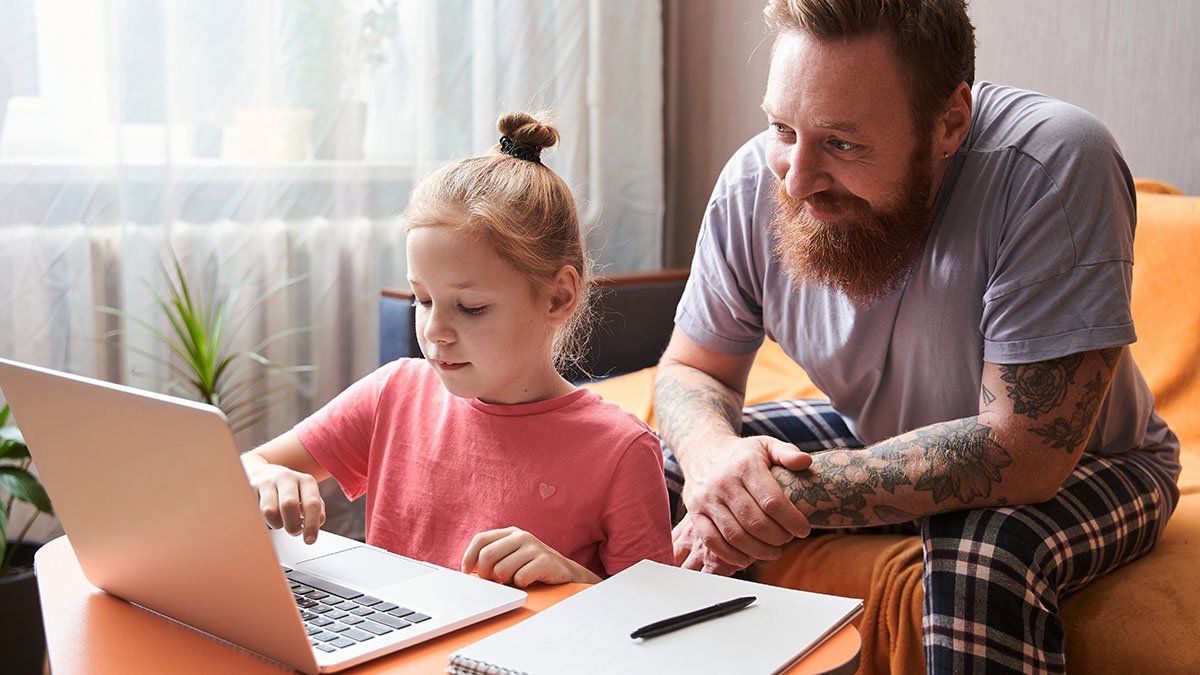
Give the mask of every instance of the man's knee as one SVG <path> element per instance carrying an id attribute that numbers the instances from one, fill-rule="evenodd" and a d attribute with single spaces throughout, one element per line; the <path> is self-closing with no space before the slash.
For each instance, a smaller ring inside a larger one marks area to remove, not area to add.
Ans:
<path id="1" fill-rule="evenodd" d="M 1049 538 L 1054 534 L 1042 532 L 1028 516 L 1010 508 L 964 510 L 933 515 L 926 519 L 922 529 L 922 535 L 927 565 L 945 569 L 951 566 L 959 570 L 986 568 L 989 574 L 994 569 L 1009 569 L 1011 574 L 1024 576 L 1030 570 L 1040 573 L 1048 572 L 1047 563 L 1052 561 Z"/>

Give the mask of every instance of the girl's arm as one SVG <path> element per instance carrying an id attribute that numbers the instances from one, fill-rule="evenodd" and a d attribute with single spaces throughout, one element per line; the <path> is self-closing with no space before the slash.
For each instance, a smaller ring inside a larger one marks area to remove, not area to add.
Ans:
<path id="1" fill-rule="evenodd" d="M 461 568 L 464 573 L 475 572 L 479 577 L 501 583 L 510 583 L 523 589 L 535 582 L 558 584 L 570 582 L 595 583 L 601 580 L 598 576 L 578 563 L 562 555 L 527 532 L 515 527 L 480 532 L 473 537 L 464 554 Z"/>
<path id="2" fill-rule="evenodd" d="M 242 455 L 241 460 L 251 484 L 258 493 L 261 510 L 268 525 L 276 529 L 282 528 L 292 535 L 302 534 L 306 543 L 314 543 L 319 529 L 326 520 L 324 504 L 319 492 L 318 483 L 331 476 L 305 448 L 294 430 L 290 430 L 259 447 Z"/>
<path id="3" fill-rule="evenodd" d="M 647 429 L 629 445 L 618 463 L 602 493 L 605 504 L 601 517 L 601 525 L 606 538 L 598 552 L 607 576 L 611 576 L 640 561 L 646 559 L 665 564 L 674 564 L 669 501 L 663 470 L 661 445 L 656 435 Z"/>

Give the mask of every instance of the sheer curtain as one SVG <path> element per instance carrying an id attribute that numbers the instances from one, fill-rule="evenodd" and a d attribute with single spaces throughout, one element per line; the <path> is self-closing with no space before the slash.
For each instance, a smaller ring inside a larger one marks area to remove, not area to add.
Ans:
<path id="1" fill-rule="evenodd" d="M 592 0 L 6 0 L 0 24 L 0 355 L 157 391 L 181 393 L 167 347 L 146 328 L 97 308 L 111 306 L 168 330 L 154 295 L 163 292 L 162 264 L 175 255 L 194 289 L 235 290 L 233 349 L 250 350 L 279 335 L 262 353 L 282 366 L 312 366 L 312 372 L 270 376 L 258 370 L 250 382 L 257 397 L 282 388 L 265 418 L 236 437 L 242 450 L 278 434 L 376 365 L 378 350 L 377 292 L 405 281 L 404 241 L 398 218 L 413 183 L 447 160 L 481 152 L 496 142 L 495 120 L 503 110 L 554 110 L 563 144 L 544 157 L 576 193 L 595 257 L 605 271 L 647 269 L 660 265 L 663 197 L 661 10 L 658 0 L 615 2 Z"/>

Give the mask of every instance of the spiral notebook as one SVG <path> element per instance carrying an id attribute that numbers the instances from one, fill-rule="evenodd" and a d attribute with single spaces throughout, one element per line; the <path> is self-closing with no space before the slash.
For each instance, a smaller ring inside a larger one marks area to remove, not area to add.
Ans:
<path id="1" fill-rule="evenodd" d="M 776 587 L 749 581 L 700 573 L 644 560 L 610 578 L 580 592 L 515 625 L 452 653 L 448 672 L 458 675 L 645 672 L 664 673 L 778 673 L 802 658 L 860 614 L 863 600 Z M 630 633 L 642 625 L 748 594 L 757 600 L 745 609 L 646 640 L 630 639 Z"/>

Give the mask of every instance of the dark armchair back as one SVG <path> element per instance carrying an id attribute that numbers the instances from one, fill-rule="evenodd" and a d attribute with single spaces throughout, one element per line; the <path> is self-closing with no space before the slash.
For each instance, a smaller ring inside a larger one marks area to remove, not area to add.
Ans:
<path id="1" fill-rule="evenodd" d="M 688 269 L 682 268 L 659 271 L 616 274 L 596 279 L 596 319 L 580 369 L 567 374 L 568 379 L 575 381 L 604 377 L 631 372 L 656 364 L 669 340 L 673 327 L 674 312 L 686 282 Z M 400 357 L 417 357 L 421 355 L 415 334 L 415 319 L 412 294 L 406 290 L 384 289 L 380 299 L 380 362 L 385 363 Z"/>

